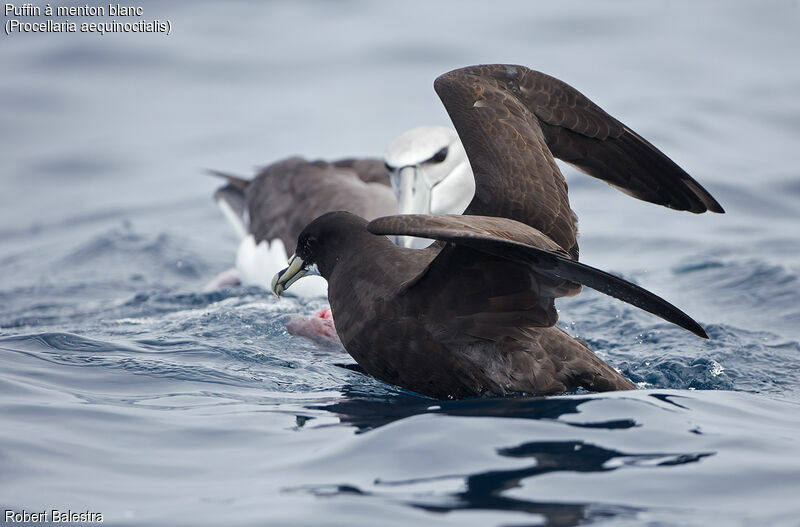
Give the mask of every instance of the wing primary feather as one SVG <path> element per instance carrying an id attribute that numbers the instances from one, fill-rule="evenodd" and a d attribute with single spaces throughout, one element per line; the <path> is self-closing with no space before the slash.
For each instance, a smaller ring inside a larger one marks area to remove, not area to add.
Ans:
<path id="1" fill-rule="evenodd" d="M 540 272 L 544 272 L 569 281 L 576 282 L 639 308 L 687 330 L 702 338 L 709 338 L 704 329 L 694 320 L 678 308 L 664 299 L 641 287 L 609 273 L 543 249 L 507 240 L 490 240 L 477 236 L 471 239 L 450 241 L 497 255 L 528 262 Z M 493 249 L 486 244 L 495 244 L 499 246 Z"/>
<path id="2" fill-rule="evenodd" d="M 468 213 L 511 217 L 535 227 L 563 245 L 573 246 L 569 239 L 562 239 L 565 225 L 569 225 L 568 203 L 563 178 L 550 157 L 556 157 L 636 198 L 678 210 L 700 213 L 708 211 L 723 213 L 724 209 L 706 189 L 659 149 L 605 111 L 573 87 L 551 76 L 516 65 L 492 64 L 466 67 L 443 74 L 435 81 L 434 86 L 463 142 L 476 179 L 475 199 L 468 209 Z M 543 206 L 559 205 L 547 221 L 538 213 Z"/>
<path id="3" fill-rule="evenodd" d="M 551 272 L 558 277 L 577 282 L 608 295 L 640 308 L 668 321 L 676 324 L 702 338 L 708 338 L 707 333 L 699 324 L 685 313 L 664 299 L 641 287 L 609 273 L 587 265 L 555 255 L 551 255 L 557 262 Z"/>
<path id="4" fill-rule="evenodd" d="M 677 325 L 703 338 L 709 338 L 703 328 L 685 313 L 664 299 L 641 287 L 604 271 L 573 260 L 563 251 L 559 254 L 553 251 L 558 246 L 537 230 L 510 219 L 477 216 L 437 215 L 404 215 L 379 218 L 369 223 L 367 229 L 374 234 L 419 236 L 453 243 L 496 256 L 529 264 L 538 272 L 581 284 L 630 304 Z M 515 240 L 521 238 L 548 247 L 545 249 Z M 437 258 L 447 256 L 444 250 Z"/>

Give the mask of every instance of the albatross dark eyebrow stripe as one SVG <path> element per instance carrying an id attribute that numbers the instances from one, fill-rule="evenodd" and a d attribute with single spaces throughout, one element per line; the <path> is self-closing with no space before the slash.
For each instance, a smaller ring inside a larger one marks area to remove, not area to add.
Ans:
<path id="1" fill-rule="evenodd" d="M 448 147 L 444 147 L 437 152 L 430 158 L 426 162 L 438 163 L 442 163 L 446 158 L 448 153 Z"/>

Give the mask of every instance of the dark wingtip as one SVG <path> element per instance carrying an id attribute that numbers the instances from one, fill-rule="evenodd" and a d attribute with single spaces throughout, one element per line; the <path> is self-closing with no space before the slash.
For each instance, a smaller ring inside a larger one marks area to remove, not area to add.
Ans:
<path id="1" fill-rule="evenodd" d="M 696 322 L 692 319 L 688 319 L 690 320 L 690 324 L 686 325 L 681 324 L 681 326 L 688 330 L 699 337 L 705 339 L 710 339 L 703 327 Z"/>
<path id="2" fill-rule="evenodd" d="M 718 201 L 709 193 L 701 186 L 697 185 L 703 192 L 699 196 L 701 199 L 703 204 L 707 210 L 707 211 L 715 213 L 724 214 L 725 211 Z"/>
<path id="3" fill-rule="evenodd" d="M 708 339 L 709 337 L 702 326 L 687 314 L 675 306 L 663 299 L 654 295 L 654 296 L 661 304 L 660 308 L 652 311 L 645 309 L 658 316 L 683 328 L 701 338 Z"/>
<path id="4" fill-rule="evenodd" d="M 653 310 L 645 309 L 669 322 L 673 323 L 683 328 L 701 338 L 709 339 L 709 337 L 704 329 L 701 325 L 680 309 L 661 298 L 656 296 L 656 297 L 662 304 L 659 309 Z"/>
<path id="5" fill-rule="evenodd" d="M 723 208 L 720 204 L 706 189 L 690 176 L 684 172 L 684 176 L 683 181 L 684 185 L 689 192 L 694 195 L 695 200 L 699 200 L 698 205 L 702 205 L 697 212 L 700 213 L 708 211 L 721 214 L 725 212 Z"/>
<path id="6" fill-rule="evenodd" d="M 708 196 L 708 199 L 704 198 L 697 200 L 696 198 L 690 207 L 675 207 L 672 205 L 667 205 L 667 207 L 690 212 L 694 214 L 702 214 L 708 212 L 723 214 L 726 212 L 719 203 L 710 196 Z"/>
<path id="7" fill-rule="evenodd" d="M 678 206 L 674 203 L 666 203 L 666 207 L 678 210 L 687 211 L 696 214 L 701 214 L 709 212 L 722 214 L 726 212 L 723 208 L 714 198 L 698 185 L 696 187 L 704 191 L 701 193 L 687 185 L 691 194 L 685 197 L 689 200 L 689 205 L 682 204 Z M 659 204 L 657 201 L 653 200 L 653 203 Z"/>

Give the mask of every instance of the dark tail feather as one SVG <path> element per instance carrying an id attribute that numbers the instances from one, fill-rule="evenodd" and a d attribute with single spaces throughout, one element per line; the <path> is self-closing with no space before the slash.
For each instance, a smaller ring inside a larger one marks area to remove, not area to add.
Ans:
<path id="1" fill-rule="evenodd" d="M 214 170 L 205 170 L 208 174 L 225 179 L 227 184 L 217 189 L 214 195 L 214 199 L 239 236 L 244 237 L 247 232 L 247 226 L 245 223 L 245 213 L 247 206 L 245 192 L 251 181 L 222 172 Z"/>
<path id="2" fill-rule="evenodd" d="M 245 189 L 249 185 L 251 181 L 243 178 L 219 171 L 211 169 L 207 169 L 205 172 L 210 175 L 226 179 L 230 185 L 232 185 L 241 189 Z"/>
<path id="3" fill-rule="evenodd" d="M 218 189 L 214 194 L 214 198 L 216 202 L 224 201 L 232 210 L 240 218 L 244 216 L 245 206 L 245 196 L 243 190 L 239 187 L 232 184 L 229 184 Z"/>

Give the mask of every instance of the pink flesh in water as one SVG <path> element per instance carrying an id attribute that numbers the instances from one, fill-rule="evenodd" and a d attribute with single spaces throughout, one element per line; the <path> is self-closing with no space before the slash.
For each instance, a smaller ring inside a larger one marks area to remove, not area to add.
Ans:
<path id="1" fill-rule="evenodd" d="M 330 309 L 326 308 L 311 316 L 297 315 L 292 317 L 287 324 L 287 328 L 290 334 L 308 338 L 316 342 L 332 344 L 341 346 L 341 342 L 336 331 Z"/>
<path id="2" fill-rule="evenodd" d="M 332 313 L 330 308 L 325 308 L 314 314 L 314 317 L 316 317 L 324 319 L 331 319 L 332 321 Z"/>

